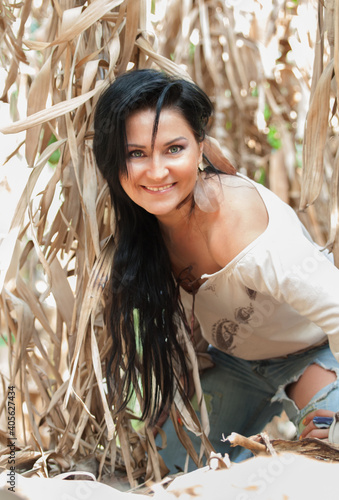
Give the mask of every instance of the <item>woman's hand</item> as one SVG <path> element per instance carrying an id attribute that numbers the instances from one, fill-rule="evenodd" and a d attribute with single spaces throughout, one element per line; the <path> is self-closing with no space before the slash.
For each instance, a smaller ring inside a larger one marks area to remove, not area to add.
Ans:
<path id="1" fill-rule="evenodd" d="M 321 429 L 317 428 L 314 424 L 312 419 L 316 416 L 327 417 L 334 417 L 335 412 L 328 410 L 318 409 L 307 414 L 303 421 L 303 424 L 305 427 L 301 434 L 299 439 L 306 438 L 311 438 L 328 439 L 329 432 L 329 428 Z"/>

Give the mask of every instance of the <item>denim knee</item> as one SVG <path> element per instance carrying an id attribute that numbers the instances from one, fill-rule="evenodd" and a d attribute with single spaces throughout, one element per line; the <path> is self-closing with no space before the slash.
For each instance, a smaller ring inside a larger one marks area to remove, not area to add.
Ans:
<path id="1" fill-rule="evenodd" d="M 298 438 L 304 428 L 303 423 L 302 423 L 306 415 L 311 412 L 318 409 L 323 409 L 336 412 L 339 408 L 339 366 L 331 353 L 331 352 L 322 351 L 319 355 L 314 358 L 304 369 L 291 380 L 290 380 L 279 389 L 273 400 L 282 402 L 283 407 L 291 421 L 296 425 Z M 303 408 L 299 409 L 295 402 L 287 396 L 286 387 L 292 383 L 298 380 L 305 370 L 311 364 L 317 364 L 323 368 L 336 374 L 336 380 L 333 382 L 327 385 L 317 392 Z"/>

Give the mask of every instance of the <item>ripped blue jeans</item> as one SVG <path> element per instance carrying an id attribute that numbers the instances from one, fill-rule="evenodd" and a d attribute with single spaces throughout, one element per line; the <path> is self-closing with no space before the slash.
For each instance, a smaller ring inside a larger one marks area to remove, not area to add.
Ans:
<path id="1" fill-rule="evenodd" d="M 231 460 L 240 461 L 250 456 L 249 452 L 239 447 L 230 448 L 228 443 L 222 443 L 222 435 L 227 436 L 232 432 L 236 432 L 246 436 L 250 436 L 261 432 L 274 416 L 279 416 L 284 409 L 289 418 L 296 426 L 298 435 L 303 431 L 302 422 L 306 414 L 316 409 L 326 409 L 339 412 L 339 364 L 334 357 L 327 344 L 298 354 L 293 354 L 283 358 L 254 361 L 247 361 L 226 354 L 211 346 L 209 352 L 216 366 L 204 373 L 201 380 L 210 420 L 210 433 L 209 438 L 216 451 L 222 453 L 229 453 Z M 303 409 L 299 409 L 294 402 L 287 395 L 285 390 L 287 386 L 297 380 L 308 366 L 314 363 L 334 372 L 338 379 L 325 387 L 316 394 Z M 163 427 L 167 435 L 167 448 L 161 452 L 167 466 L 173 474 L 179 469 L 183 470 L 187 453 L 176 437 L 172 423 L 169 419 Z M 200 448 L 200 439 L 189 433 L 198 453 Z M 196 467 L 190 458 L 188 470 L 192 470 Z"/>

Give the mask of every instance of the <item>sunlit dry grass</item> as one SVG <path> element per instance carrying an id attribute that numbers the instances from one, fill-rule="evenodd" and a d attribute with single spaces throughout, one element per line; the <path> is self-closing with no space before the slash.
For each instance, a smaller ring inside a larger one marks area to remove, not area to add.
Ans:
<path id="1" fill-rule="evenodd" d="M 338 119 L 336 106 L 338 38 L 334 30 L 335 2 L 318 3 L 288 1 L 278 8 L 270 2 L 168 0 L 154 3 L 146 0 L 96 0 L 86 3 L 68 2 L 67 9 L 59 3 L 45 0 L 38 5 L 27 0 L 17 6 L 3 0 L 0 4 L 1 61 L 8 74 L 1 99 L 11 102 L 13 122 L 2 128 L 2 134 L 16 134 L 25 130 L 25 144 L 19 148 L 30 170 L 29 178 L 14 215 L 8 235 L 1 245 L 1 329 L 10 353 L 7 371 L 1 369 L 1 384 L 5 394 L 8 385 L 16 385 L 18 408 L 18 429 L 21 447 L 36 455 L 21 459 L 26 468 L 33 467 L 45 474 L 67 469 L 88 455 L 95 457 L 98 477 L 121 471 L 133 486 L 141 479 L 159 479 L 166 470 L 156 452 L 153 434 L 150 430 L 135 430 L 129 411 L 114 419 L 107 402 L 105 384 L 105 359 L 110 347 L 104 323 L 105 288 L 114 249 L 109 237 L 114 223 L 107 187 L 95 166 L 92 151 L 92 131 L 93 109 L 100 93 L 115 76 L 131 68 L 157 67 L 195 80 L 212 98 L 216 111 L 211 131 L 239 170 L 264 183 L 295 208 L 304 208 L 318 199 L 315 209 L 311 207 L 301 217 L 319 243 L 329 242 L 338 264 Z M 27 97 L 26 118 L 19 109 L 17 95 Z M 191 409 L 184 415 L 191 427 L 199 426 Z M 45 451 L 49 469 L 36 459 Z M 0 408 L 3 421 L 6 414 L 6 400 L 4 396 Z M 35 189 L 44 174 L 46 181 L 38 194 Z M 317 16 L 326 25 L 317 31 Z"/>

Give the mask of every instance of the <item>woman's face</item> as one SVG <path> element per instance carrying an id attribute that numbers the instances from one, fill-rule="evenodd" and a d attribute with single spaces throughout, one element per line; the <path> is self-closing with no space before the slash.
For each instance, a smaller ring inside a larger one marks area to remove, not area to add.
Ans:
<path id="1" fill-rule="evenodd" d="M 202 143 L 198 143 L 189 125 L 180 113 L 173 109 L 163 109 L 161 113 L 153 150 L 152 149 L 152 137 L 155 115 L 155 111 L 151 110 L 136 111 L 126 120 L 127 148 L 127 163 L 128 176 L 124 175 L 120 176 L 121 185 L 126 193 L 135 203 L 156 216 L 160 221 L 169 222 L 178 216 L 177 206 L 192 193 L 196 181 L 198 164 L 202 159 Z"/>

